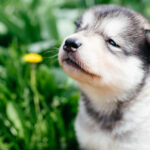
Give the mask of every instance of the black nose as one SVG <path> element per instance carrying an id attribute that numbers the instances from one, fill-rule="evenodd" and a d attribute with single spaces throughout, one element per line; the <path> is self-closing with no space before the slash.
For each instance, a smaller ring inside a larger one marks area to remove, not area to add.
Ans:
<path id="1" fill-rule="evenodd" d="M 75 52 L 81 45 L 81 44 L 77 39 L 69 38 L 65 41 L 63 48 L 66 52 Z"/>

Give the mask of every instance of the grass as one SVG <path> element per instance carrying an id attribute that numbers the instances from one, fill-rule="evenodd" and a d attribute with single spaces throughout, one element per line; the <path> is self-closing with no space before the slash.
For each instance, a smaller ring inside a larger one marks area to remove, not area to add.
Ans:
<path id="1" fill-rule="evenodd" d="M 18 49 L 15 47 L 11 47 L 7 49 L 0 48 L 0 64 L 2 64 L 0 68 L 1 75 L 0 76 L 0 101 L 1 99 L 0 106 L 1 111 L 0 116 L 0 148 L 3 150 L 22 149 L 26 150 L 33 149 L 69 149 L 69 146 L 76 145 L 74 139 L 73 124 L 74 120 L 77 109 L 77 101 L 79 97 L 79 93 L 74 85 L 72 80 L 67 77 L 61 69 L 54 65 L 49 65 L 44 63 L 36 64 L 30 64 L 21 60 L 24 54 L 24 50 Z"/>
<path id="2" fill-rule="evenodd" d="M 0 79 L 0 146 L 0 150 L 77 150 L 78 146 L 75 135 L 74 128 L 74 122 L 77 111 L 78 100 L 80 96 L 79 90 L 78 90 L 74 81 L 65 74 L 59 66 L 57 59 L 57 54 L 60 44 L 64 37 L 72 33 L 75 29 L 73 22 L 85 9 L 96 4 L 109 3 L 119 4 L 136 10 L 143 13 L 149 18 L 150 16 L 150 5 L 149 0 L 132 0 L 134 1 L 126 0 L 93 0 L 58 0 L 54 1 L 50 0 L 30 0 L 26 1 L 22 0 L 0 0 Z M 34 65 L 23 61 L 23 56 L 29 52 L 33 52 L 38 53 L 43 56 L 43 62 Z"/>

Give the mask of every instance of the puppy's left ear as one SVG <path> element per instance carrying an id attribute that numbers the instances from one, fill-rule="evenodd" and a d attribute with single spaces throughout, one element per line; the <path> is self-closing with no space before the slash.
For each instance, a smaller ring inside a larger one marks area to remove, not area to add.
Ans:
<path id="1" fill-rule="evenodd" d="M 78 29 L 81 25 L 82 23 L 82 16 L 78 18 L 74 21 L 74 23 Z"/>

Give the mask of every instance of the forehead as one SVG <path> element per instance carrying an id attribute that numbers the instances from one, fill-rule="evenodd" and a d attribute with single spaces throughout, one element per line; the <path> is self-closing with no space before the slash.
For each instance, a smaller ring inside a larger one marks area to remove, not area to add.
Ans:
<path id="1" fill-rule="evenodd" d="M 111 18 L 103 18 L 103 20 L 99 23 L 99 27 L 97 29 L 101 31 L 103 31 L 103 33 L 112 37 L 114 37 L 118 36 L 122 33 L 126 32 L 127 28 L 128 30 L 129 24 L 129 20 L 127 18 L 123 18 L 118 16 L 119 17 Z"/>
<path id="2" fill-rule="evenodd" d="M 103 31 L 104 34 L 108 34 L 108 35 L 113 37 L 117 36 L 123 32 L 126 32 L 126 30 L 133 29 L 135 25 L 134 24 L 132 20 L 131 19 L 131 15 L 130 17 L 123 14 L 119 12 L 114 12 L 113 14 L 110 12 L 105 13 L 101 11 L 97 12 L 95 12 L 92 10 L 90 10 L 85 13 L 82 18 L 82 28 L 87 27 L 91 29 L 98 31 L 96 32 Z"/>

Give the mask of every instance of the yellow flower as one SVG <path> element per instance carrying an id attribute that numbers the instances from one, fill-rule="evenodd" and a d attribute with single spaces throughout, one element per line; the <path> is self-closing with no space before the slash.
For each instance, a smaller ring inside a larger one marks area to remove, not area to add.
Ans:
<path id="1" fill-rule="evenodd" d="M 42 61 L 43 59 L 41 55 L 34 53 L 29 53 L 25 55 L 24 54 L 24 58 L 23 56 L 24 61 L 31 63 L 38 63 Z"/>

